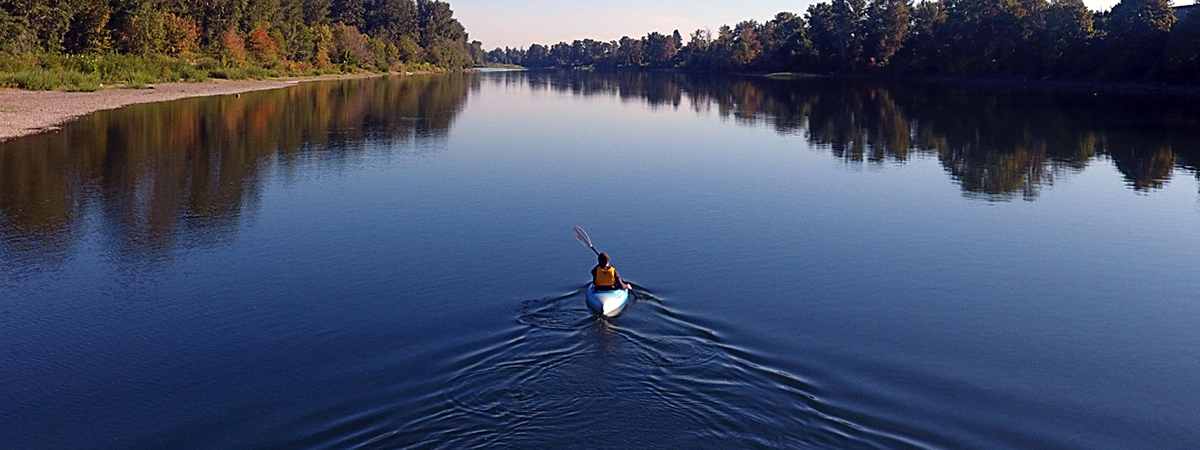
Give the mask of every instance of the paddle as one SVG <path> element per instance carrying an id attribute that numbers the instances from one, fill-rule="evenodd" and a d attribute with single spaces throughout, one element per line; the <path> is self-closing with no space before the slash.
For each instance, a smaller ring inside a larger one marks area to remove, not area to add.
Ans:
<path id="1" fill-rule="evenodd" d="M 599 253 L 594 247 L 589 236 L 581 227 L 575 226 L 573 231 L 576 238 L 579 242 L 585 246 L 590 247 L 597 256 Z"/>

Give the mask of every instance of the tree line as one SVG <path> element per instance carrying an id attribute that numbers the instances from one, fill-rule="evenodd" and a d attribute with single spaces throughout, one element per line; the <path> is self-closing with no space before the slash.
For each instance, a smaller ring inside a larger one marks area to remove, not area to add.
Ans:
<path id="1" fill-rule="evenodd" d="M 1169 0 L 1122 0 L 1109 11 L 1092 12 L 1079 0 L 944 0 L 915 3 L 911 0 L 836 0 L 811 5 L 803 16 L 783 11 L 767 22 L 748 20 L 713 31 L 701 28 L 684 37 L 677 29 L 673 34 L 650 33 L 639 39 L 624 37 L 616 41 L 579 40 L 548 45 L 534 44 L 527 49 L 497 48 L 483 55 L 485 62 L 538 67 L 568 67 L 682 69 L 728 71 L 839 73 L 867 73 L 918 76 L 1004 76 L 1079 79 L 1102 81 L 1161 81 L 1192 84 L 1200 79 L 1200 11 L 1177 18 Z"/>
<path id="2" fill-rule="evenodd" d="M 9 55 L 36 54 L 100 54 L 163 55 L 188 58 L 211 57 L 225 65 L 244 67 L 250 65 L 285 68 L 290 70 L 327 69 L 337 66 L 389 70 L 403 64 L 428 63 L 451 70 L 475 65 L 466 29 L 455 19 L 449 3 L 436 0 L 237 0 L 0 0 L 0 51 Z"/>

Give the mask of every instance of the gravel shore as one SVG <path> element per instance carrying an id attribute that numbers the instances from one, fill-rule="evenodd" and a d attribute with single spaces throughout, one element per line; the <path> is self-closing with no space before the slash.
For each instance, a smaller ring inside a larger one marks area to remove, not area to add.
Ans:
<path id="1" fill-rule="evenodd" d="M 61 125 L 91 113 L 135 104 L 167 101 L 193 97 L 236 94 L 246 92 L 282 88 L 296 85 L 301 82 L 364 77 L 364 75 L 341 75 L 308 78 L 261 81 L 250 80 L 242 81 L 214 80 L 201 83 L 172 83 L 151 85 L 151 89 L 104 89 L 94 92 L 29 91 L 15 89 L 0 89 L 0 141 L 28 135 L 57 130 Z"/>

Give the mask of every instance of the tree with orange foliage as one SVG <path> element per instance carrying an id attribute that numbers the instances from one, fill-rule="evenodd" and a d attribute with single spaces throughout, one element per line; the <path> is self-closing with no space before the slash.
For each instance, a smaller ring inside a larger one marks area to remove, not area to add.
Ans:
<path id="1" fill-rule="evenodd" d="M 259 63 L 265 65 L 278 60 L 278 42 L 271 38 L 269 32 L 261 27 L 250 32 L 248 39 L 249 48 L 252 53 Z"/>
<path id="2" fill-rule="evenodd" d="M 166 50 L 169 54 L 178 55 L 197 51 L 199 47 L 199 41 L 200 29 L 195 23 L 186 18 L 180 17 L 170 13 L 164 13 L 162 17 L 163 26 L 165 33 L 168 47 Z"/>
<path id="3" fill-rule="evenodd" d="M 229 28 L 226 32 L 221 35 L 221 48 L 222 58 L 226 64 L 233 64 L 242 67 L 246 65 L 246 54 L 245 41 L 235 28 Z"/>

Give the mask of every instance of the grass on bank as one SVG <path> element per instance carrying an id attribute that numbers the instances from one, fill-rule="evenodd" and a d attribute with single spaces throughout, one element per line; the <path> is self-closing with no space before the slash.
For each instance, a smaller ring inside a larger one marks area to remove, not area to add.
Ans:
<path id="1" fill-rule="evenodd" d="M 365 69 L 346 65 L 325 69 L 317 69 L 301 65 L 293 65 L 277 62 L 267 67 L 256 63 L 245 64 L 241 66 L 224 64 L 210 57 L 188 58 L 175 58 L 162 55 L 142 56 L 111 54 L 85 55 L 68 55 L 44 53 L 18 55 L 0 54 L 0 87 L 42 91 L 59 90 L 74 92 L 83 91 L 95 91 L 107 86 L 143 89 L 154 83 L 173 82 L 204 82 L 211 78 L 234 80 L 255 79 L 259 80 L 289 76 L 314 76 L 339 73 L 355 73 Z M 399 71 L 441 72 L 445 70 L 425 63 L 400 67 Z"/>
<path id="2" fill-rule="evenodd" d="M 513 64 L 493 63 L 486 63 L 475 66 L 481 68 L 511 69 L 524 69 L 525 67 L 518 65 Z"/>

